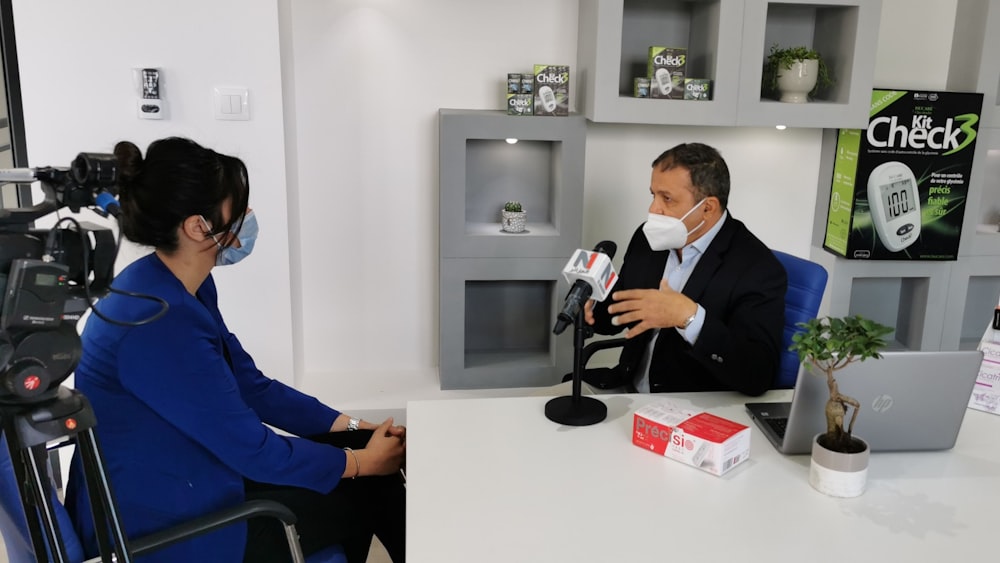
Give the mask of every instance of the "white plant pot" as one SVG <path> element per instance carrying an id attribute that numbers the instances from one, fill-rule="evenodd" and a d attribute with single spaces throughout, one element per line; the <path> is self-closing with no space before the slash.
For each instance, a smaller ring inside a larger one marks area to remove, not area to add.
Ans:
<path id="1" fill-rule="evenodd" d="M 818 444 L 818 434 L 813 441 L 809 480 L 813 488 L 829 496 L 845 498 L 860 496 L 866 489 L 870 449 L 865 441 L 855 437 L 865 445 L 865 450 L 859 453 L 848 454 L 832 451 Z"/>
<path id="2" fill-rule="evenodd" d="M 526 219 L 526 211 L 514 212 L 509 212 L 505 210 L 501 210 L 502 219 L 501 222 L 502 230 L 506 232 L 515 233 L 519 233 L 525 231 Z"/>
<path id="3" fill-rule="evenodd" d="M 795 61 L 789 70 L 780 66 L 776 71 L 777 79 L 777 86 L 780 93 L 780 101 L 792 103 L 808 103 L 808 93 L 816 86 L 819 67 L 818 60 L 812 59 Z"/>

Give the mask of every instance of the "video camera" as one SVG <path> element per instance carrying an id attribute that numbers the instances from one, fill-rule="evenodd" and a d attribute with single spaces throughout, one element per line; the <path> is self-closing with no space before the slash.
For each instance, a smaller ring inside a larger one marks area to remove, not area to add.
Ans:
<path id="1" fill-rule="evenodd" d="M 0 170 L 0 184 L 40 182 L 45 198 L 32 207 L 0 209 L 0 308 L 0 404 L 34 403 L 55 395 L 61 383 L 74 371 L 81 355 L 81 343 L 76 324 L 96 299 L 106 294 L 110 285 L 118 244 L 109 228 L 67 217 L 58 220 L 51 230 L 34 229 L 31 222 L 66 206 L 74 213 L 88 207 L 105 217 L 108 212 L 107 203 L 117 195 L 117 160 L 112 154 L 80 153 L 67 168 L 45 167 Z"/>

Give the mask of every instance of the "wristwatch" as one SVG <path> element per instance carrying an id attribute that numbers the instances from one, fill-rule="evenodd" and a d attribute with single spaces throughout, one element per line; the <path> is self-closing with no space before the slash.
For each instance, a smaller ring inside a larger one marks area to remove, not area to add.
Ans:
<path id="1" fill-rule="evenodd" d="M 347 430 L 350 431 L 355 431 L 359 429 L 360 419 L 352 417 L 348 421 Z"/>
<path id="2" fill-rule="evenodd" d="M 695 312 L 695 313 L 685 320 L 684 324 L 680 327 L 682 329 L 680 330 L 685 330 L 696 320 L 697 314 L 697 308 Z"/>

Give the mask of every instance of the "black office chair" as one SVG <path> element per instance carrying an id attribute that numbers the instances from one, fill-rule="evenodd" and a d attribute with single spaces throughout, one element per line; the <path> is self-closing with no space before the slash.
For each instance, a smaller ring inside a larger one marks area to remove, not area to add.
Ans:
<path id="1" fill-rule="evenodd" d="M 798 375 L 800 362 L 796 352 L 789 350 L 792 343 L 792 336 L 802 330 L 796 324 L 815 318 L 818 313 L 828 278 L 826 270 L 820 264 L 779 251 L 772 251 L 786 271 L 788 282 L 785 298 L 785 317 L 780 364 L 774 387 L 778 389 L 793 388 Z M 583 381 L 595 388 L 603 390 L 619 389 L 624 385 L 628 385 L 620 365 L 612 367 L 592 368 L 584 370 Z M 621 347 L 625 344 L 626 338 L 615 338 L 593 342 L 584 347 L 582 363 L 585 369 L 590 358 L 598 351 Z M 563 376 L 562 382 L 571 381 L 573 373 Z"/>
<path id="2" fill-rule="evenodd" d="M 129 541 L 130 554 L 137 557 L 202 534 L 254 517 L 272 517 L 282 521 L 293 561 L 309 563 L 346 563 L 346 557 L 341 546 L 332 546 L 303 559 L 295 527 L 296 517 L 292 511 L 276 501 L 264 500 L 253 500 L 197 518 L 171 528 Z M 37 561 L 25 517 L 19 489 L 17 485 L 6 437 L 2 436 L 0 440 L 0 529 L 10 563 L 33 563 Z M 68 563 L 79 563 L 85 560 L 84 552 L 68 512 L 58 499 L 53 488 L 52 508 L 65 546 Z"/>

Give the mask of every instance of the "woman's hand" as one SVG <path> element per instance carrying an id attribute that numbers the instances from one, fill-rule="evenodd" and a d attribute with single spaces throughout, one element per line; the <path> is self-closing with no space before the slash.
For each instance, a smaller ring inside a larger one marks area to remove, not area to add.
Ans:
<path id="1" fill-rule="evenodd" d="M 393 419 L 390 417 L 375 429 L 365 448 L 354 452 L 358 457 L 358 462 L 360 466 L 359 476 L 374 475 L 388 475 L 398 472 L 404 460 L 405 454 L 405 428 L 401 426 L 393 426 Z"/>

